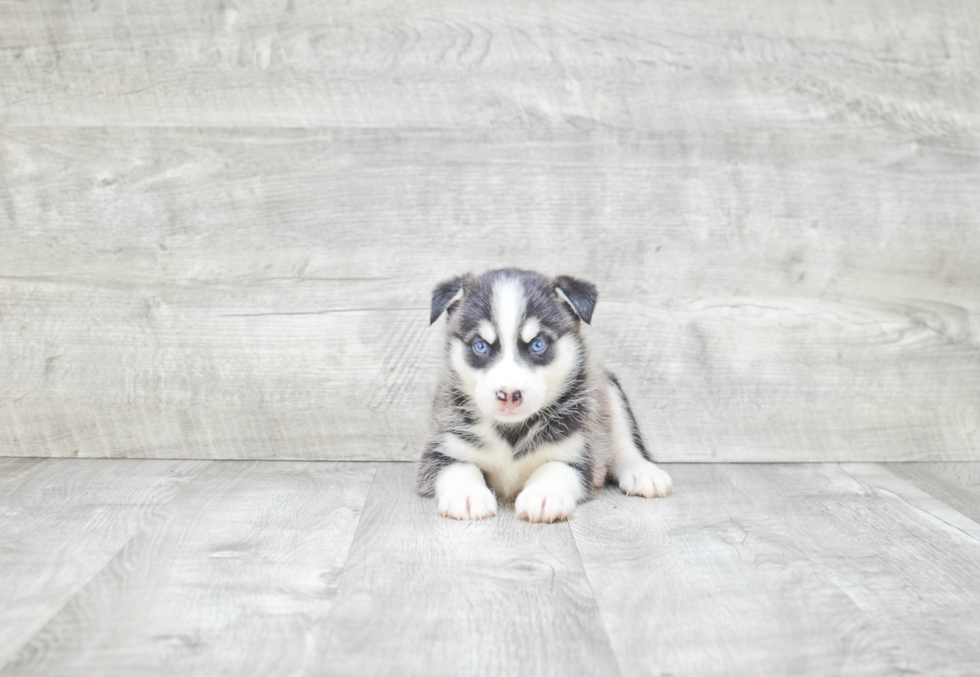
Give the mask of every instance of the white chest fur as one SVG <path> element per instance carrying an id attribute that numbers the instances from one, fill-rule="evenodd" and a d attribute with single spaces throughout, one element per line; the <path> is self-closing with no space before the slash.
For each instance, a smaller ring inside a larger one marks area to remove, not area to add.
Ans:
<path id="1" fill-rule="evenodd" d="M 456 438 L 445 448 L 450 455 L 461 461 L 475 463 L 486 475 L 489 484 L 499 498 L 512 498 L 521 490 L 532 473 L 544 464 L 553 461 L 574 463 L 582 458 L 584 440 L 581 434 L 575 434 L 559 442 L 540 445 L 533 451 L 515 459 L 512 447 L 496 433 L 492 425 L 486 425 L 477 433 L 486 443 L 481 447 L 474 447 Z"/>

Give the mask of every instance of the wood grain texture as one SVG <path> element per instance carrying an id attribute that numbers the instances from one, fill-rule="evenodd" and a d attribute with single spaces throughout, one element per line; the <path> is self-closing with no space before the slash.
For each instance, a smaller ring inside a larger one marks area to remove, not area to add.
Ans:
<path id="1" fill-rule="evenodd" d="M 980 455 L 980 290 L 979 163 L 968 141 L 903 140 L 891 130 L 801 128 L 738 138 L 720 132 L 434 132 L 255 130 L 11 129 L 2 132 L 7 252 L 0 263 L 0 446 L 6 455 L 411 460 L 425 441 L 428 403 L 438 362 L 439 328 L 425 327 L 430 287 L 447 274 L 508 264 L 581 275 L 601 288 L 591 341 L 598 355 L 621 376 L 654 450 L 661 460 L 971 460 Z"/>
<path id="2" fill-rule="evenodd" d="M 877 464 L 814 464 L 670 465 L 677 493 L 665 500 L 630 498 L 611 488 L 580 507 L 571 522 L 546 526 L 518 522 L 508 505 L 492 520 L 465 524 L 437 516 L 432 500 L 415 496 L 412 464 L 290 462 L 172 462 L 140 460 L 0 459 L 0 675 L 323 675 L 595 674 L 782 675 L 975 674 L 979 671 L 980 523 Z M 968 486 L 972 465 L 945 466 Z"/>
<path id="3" fill-rule="evenodd" d="M 0 7 L 2 92 L 0 122 L 7 124 L 237 126 L 405 128 L 464 127 L 687 129 L 791 126 L 808 117 L 846 124 L 904 126 L 930 136 L 980 128 L 980 54 L 976 49 L 980 13 L 974 3 L 951 0 L 864 0 L 846 3 L 750 1 L 733 4 L 724 0 L 639 4 L 622 0 L 597 4 L 586 0 L 479 4 L 435 0 L 393 4 L 376 0 L 355 3 L 243 0 L 235 3 L 174 1 L 159 4 L 132 0 L 122 3 L 4 2 Z"/>
<path id="4" fill-rule="evenodd" d="M 221 463 L 210 464 L 171 504 L 155 523 L 146 527 L 123 548 L 23 646 L 0 673 L 4 675 L 313 674 L 323 667 L 311 662 L 318 638 L 313 631 L 330 610 L 357 521 L 376 468 L 374 464 Z M 51 565 L 40 561 L 42 572 Z"/>
<path id="5" fill-rule="evenodd" d="M 890 472 L 930 494 L 976 522 L 980 522 L 980 464 L 972 463 L 896 463 L 884 465 Z"/>
<path id="6" fill-rule="evenodd" d="M 514 265 L 585 277 L 601 289 L 592 343 L 623 382 L 658 459 L 678 461 L 977 461 L 980 450 L 980 5 L 954 0 L 675 2 L 445 2 L 127 2 L 0 2 L 0 456 L 409 460 L 421 450 L 438 352 L 438 330 L 424 328 L 429 289 L 456 272 Z"/>
<path id="7" fill-rule="evenodd" d="M 623 674 L 885 674 L 905 672 L 923 674 L 970 674 L 980 669 L 980 652 L 975 641 L 980 625 L 976 610 L 980 595 L 980 525 L 874 464 L 794 464 L 790 465 L 698 465 L 669 467 L 678 491 L 669 500 L 646 501 L 611 492 L 583 506 L 572 523 L 573 533 Z"/>
<path id="8" fill-rule="evenodd" d="M 104 568 L 131 539 L 154 522 L 166 507 L 209 463 L 205 461 L 159 461 L 137 462 L 94 460 L 65 461 L 52 459 L 0 459 L 0 634 L 0 662 L 2 666 Z"/>
<path id="9" fill-rule="evenodd" d="M 479 522 L 456 522 L 439 516 L 432 501 L 415 495 L 413 464 L 383 464 L 379 468 L 343 575 L 338 596 L 325 629 L 326 640 L 319 655 L 320 665 L 329 665 L 332 674 L 345 675 L 614 675 L 618 671 L 567 523 L 555 525 L 532 525 L 515 519 L 513 509 L 501 508 L 499 517 Z"/>

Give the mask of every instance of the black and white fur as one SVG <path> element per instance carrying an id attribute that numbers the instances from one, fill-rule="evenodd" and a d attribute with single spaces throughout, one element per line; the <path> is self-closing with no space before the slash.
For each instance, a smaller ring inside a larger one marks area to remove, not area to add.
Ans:
<path id="1" fill-rule="evenodd" d="M 596 288 L 590 283 L 564 276 L 551 279 L 535 272 L 508 269 L 454 278 L 438 285 L 433 291 L 430 324 L 446 312 L 446 370 L 437 388 L 433 410 L 434 435 L 423 452 L 418 473 L 419 492 L 435 496 L 440 514 L 457 519 L 480 519 L 497 514 L 497 498 L 514 498 L 517 517 L 533 522 L 552 522 L 569 518 L 578 502 L 587 498 L 611 475 L 626 494 L 664 497 L 673 490 L 670 477 L 651 461 L 627 400 L 616 378 L 591 364 L 581 332 L 581 322 L 590 323 L 597 298 Z"/>

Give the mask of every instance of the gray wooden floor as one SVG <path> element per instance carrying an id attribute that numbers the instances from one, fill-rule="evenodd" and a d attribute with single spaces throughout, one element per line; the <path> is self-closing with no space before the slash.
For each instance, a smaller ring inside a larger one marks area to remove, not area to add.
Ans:
<path id="1" fill-rule="evenodd" d="M 409 675 L 588 674 L 978 674 L 980 662 L 980 463 L 669 465 L 678 492 L 666 501 L 628 498 L 611 489 L 582 507 L 570 523 L 536 526 L 516 521 L 512 509 L 479 524 L 446 520 L 413 491 L 411 463 L 34 459 L 0 459 L 0 675 L 385 674 Z"/>

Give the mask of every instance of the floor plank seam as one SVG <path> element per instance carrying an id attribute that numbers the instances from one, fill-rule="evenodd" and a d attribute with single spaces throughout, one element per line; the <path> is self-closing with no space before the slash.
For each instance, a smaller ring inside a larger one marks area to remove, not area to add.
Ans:
<path id="1" fill-rule="evenodd" d="M 876 489 L 868 485 L 848 472 L 846 468 L 841 467 L 842 471 L 874 495 L 878 495 L 884 492 L 893 497 L 898 499 L 917 512 L 926 514 L 961 534 L 972 541 L 980 543 L 980 539 L 975 536 L 964 531 L 959 527 L 949 522 L 936 514 L 917 505 L 904 496 L 881 488 Z M 924 493 L 964 519 L 980 527 L 980 522 L 961 512 L 947 502 L 928 491 L 891 472 L 883 463 L 876 463 L 875 465 L 898 481 L 907 484 L 914 489 Z M 847 464 L 837 464 L 842 466 Z"/>
<path id="2" fill-rule="evenodd" d="M 585 580 L 602 625 L 603 634 L 610 651 L 616 662 L 616 673 L 621 676 L 627 675 L 624 671 L 619 657 L 612 643 L 610 630 L 605 619 L 595 593 L 595 589 L 591 578 L 583 560 L 574 528 L 569 523 L 569 530 L 575 550 L 582 568 L 583 576 Z M 573 519 L 580 519 L 573 516 Z"/>
<path id="3" fill-rule="evenodd" d="M 375 462 L 375 470 L 371 480 L 371 485 L 366 493 L 358 515 L 353 535 L 344 557 L 344 566 L 337 579 L 337 586 L 333 598 L 334 602 L 342 596 L 351 553 L 362 537 L 364 530 L 368 528 L 364 524 L 365 509 L 370 503 L 377 482 L 378 472 L 384 462 Z M 324 625 L 329 628 L 333 626 L 334 617 L 338 612 L 335 602 L 324 620 Z"/>
<path id="4" fill-rule="evenodd" d="M 941 498 L 937 497 L 934 493 L 911 482 L 893 473 L 882 463 L 875 464 L 898 481 L 908 484 L 911 487 L 928 495 L 928 496 L 959 516 L 980 528 L 980 523 L 969 515 L 965 514 Z M 966 532 L 962 529 L 932 512 L 925 509 L 917 505 L 905 497 L 893 492 L 889 492 L 914 510 L 928 515 L 975 542 L 980 543 L 980 539 L 973 535 Z"/>
<path id="5" fill-rule="evenodd" d="M 343 569 L 339 574 L 337 580 L 337 586 L 333 598 L 334 602 L 342 596 L 343 589 L 351 553 L 362 536 L 362 532 L 367 528 L 364 524 L 365 509 L 369 504 L 377 482 L 378 472 L 385 461 L 375 461 L 374 473 L 371 479 L 371 485 L 365 495 L 358 514 L 352 537 L 345 553 Z M 336 604 L 333 604 L 324 621 L 325 627 L 331 627 L 334 616 L 337 612 Z"/>

